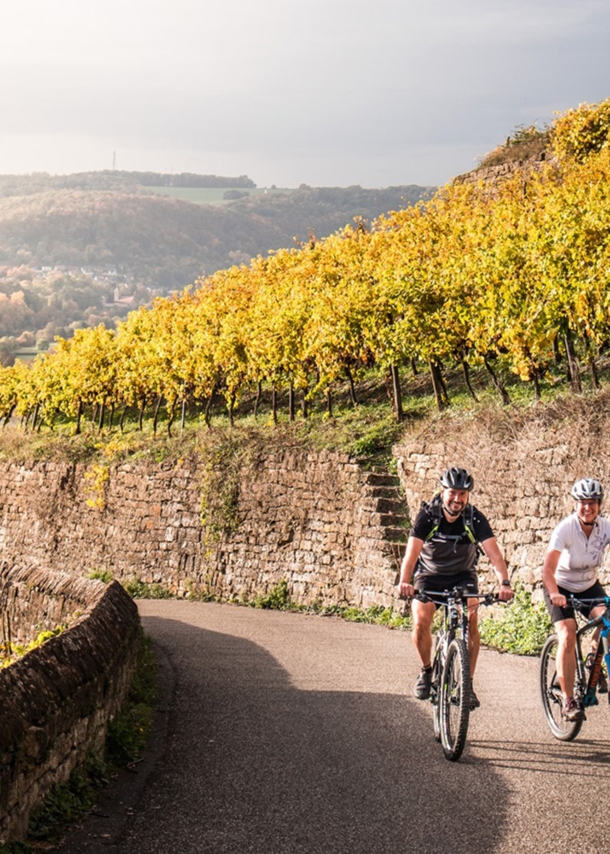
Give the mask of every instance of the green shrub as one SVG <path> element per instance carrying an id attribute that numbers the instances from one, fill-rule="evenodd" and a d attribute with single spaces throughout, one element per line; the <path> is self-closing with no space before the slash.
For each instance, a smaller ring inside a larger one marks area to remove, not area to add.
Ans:
<path id="1" fill-rule="evenodd" d="M 297 607 L 291 602 L 288 591 L 288 584 L 286 580 L 282 580 L 265 595 L 260 595 L 255 597 L 251 604 L 254 608 L 280 610 L 289 610 Z"/>
<path id="2" fill-rule="evenodd" d="M 128 594 L 135 599 L 168 599 L 173 598 L 173 594 L 171 590 L 162 584 L 154 583 L 148 583 L 136 578 L 120 582 Z"/>
<path id="3" fill-rule="evenodd" d="M 372 605 L 365 609 L 351 606 L 332 606 L 320 609 L 320 613 L 324 615 L 334 615 L 348 621 L 367 624 L 371 624 L 384 625 L 391 628 L 410 629 L 412 624 L 410 615 L 405 615 L 399 612 L 395 611 L 390 607 L 385 607 L 381 605 Z"/>
<path id="4" fill-rule="evenodd" d="M 96 570 L 91 571 L 88 577 L 92 580 L 99 580 L 104 583 L 109 584 L 113 580 L 113 576 L 111 572 L 107 570 Z"/>
<path id="5" fill-rule="evenodd" d="M 532 593 L 519 587 L 511 604 L 497 613 L 480 621 L 481 642 L 488 647 L 520 655 L 538 655 L 546 639 L 552 630 L 552 624 L 544 602 L 532 603 Z"/>

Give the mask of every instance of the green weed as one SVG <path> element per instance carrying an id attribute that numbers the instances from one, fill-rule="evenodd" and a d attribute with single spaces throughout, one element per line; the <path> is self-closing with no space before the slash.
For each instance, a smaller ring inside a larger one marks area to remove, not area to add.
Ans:
<path id="1" fill-rule="evenodd" d="M 392 628 L 405 629 L 410 629 L 412 626 L 411 616 L 394 610 L 393 608 L 380 605 L 372 605 L 365 609 L 349 606 L 333 606 L 321 608 L 318 612 L 323 615 L 333 615 L 348 621 L 360 623 L 382 625 Z"/>
<path id="2" fill-rule="evenodd" d="M 155 674 L 156 667 L 151 639 L 142 634 L 139 641 L 138 660 L 126 702 L 120 713 L 108 725 L 105 749 L 107 763 L 113 768 L 122 768 L 135 761 L 142 753 L 149 733 L 152 721 L 152 710 L 157 698 L 157 690 Z"/>
<path id="3" fill-rule="evenodd" d="M 113 580 L 113 576 L 111 572 L 107 570 L 100 570 L 96 569 L 91 571 L 88 576 L 89 579 L 94 580 L 99 580 L 106 584 L 108 584 Z"/>
<path id="4" fill-rule="evenodd" d="M 255 608 L 279 610 L 296 610 L 300 608 L 291 602 L 288 591 L 288 585 L 286 580 L 282 580 L 276 585 L 265 595 L 259 595 L 255 597 L 250 604 Z"/>
<path id="5" fill-rule="evenodd" d="M 65 828 L 84 815 L 96 802 L 100 788 L 108 782 L 108 768 L 105 762 L 98 757 L 89 755 L 82 767 L 75 769 L 66 783 L 54 786 L 47 796 L 43 805 L 31 817 L 28 828 L 28 840 L 35 841 L 43 840 L 55 844 L 59 843 Z"/>
<path id="6" fill-rule="evenodd" d="M 486 646 L 503 651 L 521 655 L 535 655 L 539 654 L 546 639 L 552 630 L 552 624 L 544 602 L 532 603 L 532 593 L 522 588 L 517 588 L 514 599 L 508 607 L 502 609 L 480 621 L 481 642 Z"/>
<path id="7" fill-rule="evenodd" d="M 169 599 L 174 598 L 174 594 L 167 586 L 157 583 L 148 583 L 136 578 L 121 581 L 122 586 L 131 597 L 135 599 Z"/>
<path id="8" fill-rule="evenodd" d="M 53 637 L 60 634 L 69 627 L 66 625 L 59 625 L 55 629 L 41 631 L 33 640 L 26 644 L 24 644 L 3 639 L 0 645 L 0 668 L 7 667 L 16 661 L 28 652 L 40 646 Z"/>

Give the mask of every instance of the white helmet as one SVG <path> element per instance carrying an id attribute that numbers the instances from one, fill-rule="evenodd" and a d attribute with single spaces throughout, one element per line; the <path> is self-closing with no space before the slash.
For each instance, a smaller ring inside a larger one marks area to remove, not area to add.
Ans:
<path id="1" fill-rule="evenodd" d="M 598 480 L 590 478 L 583 478 L 575 483 L 571 490 L 572 497 L 577 500 L 596 500 L 601 503 L 603 496 L 603 488 L 601 484 Z"/>

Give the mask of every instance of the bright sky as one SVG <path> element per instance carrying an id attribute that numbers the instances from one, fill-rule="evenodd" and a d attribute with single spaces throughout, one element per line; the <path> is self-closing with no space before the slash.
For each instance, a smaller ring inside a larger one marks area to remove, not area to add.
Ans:
<path id="1" fill-rule="evenodd" d="M 21 0 L 4 4 L 0 34 L 0 174 L 47 171 L 58 174 L 89 170 L 116 169 L 248 175 L 260 186 L 348 186 L 381 187 L 400 184 L 441 184 L 468 170 L 518 126 L 549 123 L 557 111 L 610 98 L 610 2 L 604 0 L 298 0 Z"/>

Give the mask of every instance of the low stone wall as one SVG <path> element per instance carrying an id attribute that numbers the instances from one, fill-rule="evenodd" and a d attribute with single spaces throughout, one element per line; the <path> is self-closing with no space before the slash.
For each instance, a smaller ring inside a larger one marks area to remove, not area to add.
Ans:
<path id="1" fill-rule="evenodd" d="M 316 453 L 299 450 L 262 451 L 252 463 L 241 467 L 228 490 L 222 468 L 211 474 L 197 456 L 159 465 L 126 463 L 106 468 L 43 462 L 23 464 L 0 462 L 0 552 L 12 561 L 27 553 L 29 562 L 81 576 L 104 569 L 120 580 L 134 579 L 164 585 L 178 595 L 193 593 L 228 599 L 248 599 L 267 592 L 282 580 L 287 580 L 290 597 L 302 603 L 367 605 L 392 602 L 396 570 L 407 533 L 404 501 L 396 477 L 365 471 L 348 455 L 323 451 Z"/>
<path id="2" fill-rule="evenodd" d="M 118 583 L 104 584 L 35 568 L 17 569 L 4 564 L 0 569 L 0 602 L 5 619 L 8 614 L 13 635 L 27 640 L 44 628 L 54 628 L 61 623 L 68 623 L 70 627 L 0 672 L 0 695 L 3 701 L 0 716 L 0 844 L 25 837 L 30 812 L 40 805 L 52 786 L 64 782 L 90 751 L 102 752 L 108 722 L 121 706 L 126 696 L 135 664 L 139 619 L 136 606 Z"/>

